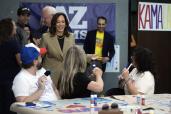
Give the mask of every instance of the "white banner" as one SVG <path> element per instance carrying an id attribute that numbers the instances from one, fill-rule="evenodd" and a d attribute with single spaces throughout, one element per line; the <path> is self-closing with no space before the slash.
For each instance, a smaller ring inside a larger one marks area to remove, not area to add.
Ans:
<path id="1" fill-rule="evenodd" d="M 143 2 L 139 2 L 138 7 L 138 30 L 145 31 L 171 31 L 171 4 L 161 3 L 157 3 Z"/>
<path id="2" fill-rule="evenodd" d="M 106 71 L 104 72 L 120 72 L 120 45 L 116 45 L 114 46 L 115 48 L 115 54 L 111 61 L 112 62 L 108 62 L 106 67 Z"/>

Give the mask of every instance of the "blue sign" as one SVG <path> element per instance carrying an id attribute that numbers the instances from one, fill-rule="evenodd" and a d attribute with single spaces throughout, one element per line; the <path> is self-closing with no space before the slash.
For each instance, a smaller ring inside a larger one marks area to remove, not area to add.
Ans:
<path id="1" fill-rule="evenodd" d="M 41 26 L 41 12 L 42 8 L 46 6 L 46 5 L 50 5 L 56 8 L 58 12 L 62 12 L 66 14 L 68 18 L 72 31 L 75 35 L 76 41 L 78 43 L 82 43 L 86 37 L 87 31 L 98 28 L 97 27 L 97 23 L 96 21 L 98 16 L 103 16 L 107 18 L 107 24 L 106 31 L 108 31 L 111 35 L 115 36 L 115 4 L 113 3 L 37 3 L 23 2 L 19 5 L 30 8 L 31 12 L 31 17 L 29 23 L 32 29 L 36 30 L 40 28 Z"/>

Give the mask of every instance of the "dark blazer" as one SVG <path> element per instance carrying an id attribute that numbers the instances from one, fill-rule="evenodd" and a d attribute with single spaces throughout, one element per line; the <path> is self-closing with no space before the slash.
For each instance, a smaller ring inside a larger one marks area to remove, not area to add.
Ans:
<path id="1" fill-rule="evenodd" d="M 115 53 L 114 45 L 115 41 L 115 37 L 114 37 L 107 32 L 105 30 L 104 34 L 104 38 L 102 50 L 102 57 L 109 57 L 110 59 L 111 60 Z M 91 30 L 93 31 L 89 31 L 87 34 L 86 38 L 84 42 L 84 47 L 83 47 L 85 51 L 86 54 L 94 54 L 95 52 L 96 36 L 96 34 L 97 30 Z"/>

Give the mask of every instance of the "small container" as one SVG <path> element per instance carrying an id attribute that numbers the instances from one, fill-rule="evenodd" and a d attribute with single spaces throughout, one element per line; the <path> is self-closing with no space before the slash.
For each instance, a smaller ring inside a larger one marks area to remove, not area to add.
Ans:
<path id="1" fill-rule="evenodd" d="M 95 112 L 95 108 L 90 108 L 90 114 L 94 114 Z"/>
<path id="2" fill-rule="evenodd" d="M 90 100 L 90 106 L 92 109 L 95 105 L 94 104 L 94 95 L 91 95 Z"/>
<path id="3" fill-rule="evenodd" d="M 94 95 L 94 106 L 97 106 L 97 95 Z"/>
<path id="4" fill-rule="evenodd" d="M 141 103 L 141 97 L 140 96 L 136 96 L 136 102 L 139 106 Z"/>
<path id="5" fill-rule="evenodd" d="M 150 110 L 149 113 L 150 114 L 154 114 L 154 110 Z"/>
<path id="6" fill-rule="evenodd" d="M 145 105 L 145 96 L 143 94 L 141 100 L 141 105 Z"/>
<path id="7" fill-rule="evenodd" d="M 136 110 L 138 111 L 135 113 L 139 114 L 142 114 L 142 110 L 140 108 Z"/>
<path id="8" fill-rule="evenodd" d="M 170 111 L 171 113 L 171 99 L 169 102 Z"/>

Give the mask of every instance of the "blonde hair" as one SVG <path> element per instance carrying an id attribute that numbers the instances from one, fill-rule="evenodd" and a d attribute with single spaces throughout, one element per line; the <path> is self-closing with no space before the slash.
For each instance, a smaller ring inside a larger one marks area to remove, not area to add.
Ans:
<path id="1" fill-rule="evenodd" d="M 66 57 L 64 61 L 64 68 L 62 73 L 60 77 L 58 82 L 57 87 L 59 91 L 59 93 L 61 96 L 66 95 L 68 95 L 74 91 L 73 82 L 74 76 L 79 72 L 83 72 L 81 73 L 85 72 L 87 62 L 86 59 L 86 55 L 84 51 L 80 47 L 76 46 L 72 46 L 67 52 Z"/>

